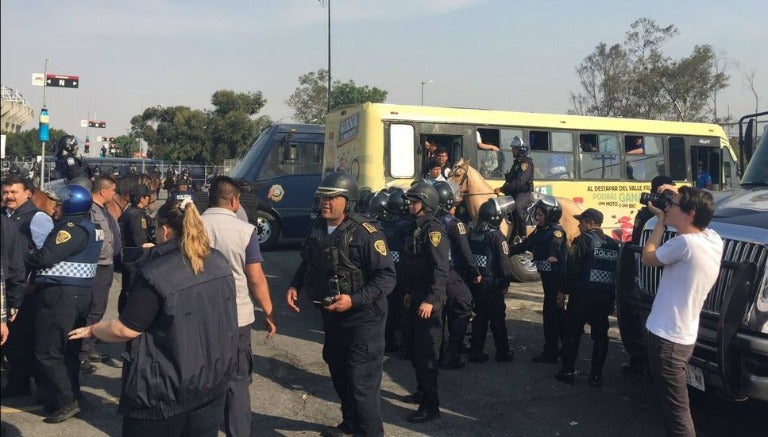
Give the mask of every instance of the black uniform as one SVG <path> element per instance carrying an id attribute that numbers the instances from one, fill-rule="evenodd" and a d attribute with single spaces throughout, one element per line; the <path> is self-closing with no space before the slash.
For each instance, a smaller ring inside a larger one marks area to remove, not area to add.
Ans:
<path id="1" fill-rule="evenodd" d="M 69 153 L 63 153 L 59 155 L 56 164 L 57 179 L 64 178 L 70 180 L 76 177 L 84 176 L 88 177 L 91 176 L 87 173 L 86 168 L 81 159 Z"/>
<path id="2" fill-rule="evenodd" d="M 141 248 L 143 244 L 154 242 L 152 220 L 146 210 L 130 205 L 118 219 L 122 241 L 122 276 L 121 291 L 118 302 L 118 311 L 122 311 L 124 307 L 131 286 L 136 277 L 140 263 L 140 259 L 144 256 L 147 251 Z"/>
<path id="3" fill-rule="evenodd" d="M 193 200 L 193 202 L 197 202 L 197 197 L 194 191 L 190 190 L 191 189 L 183 190 L 175 189 L 169 193 L 169 199 L 182 201 L 183 200 L 189 198 Z"/>
<path id="4" fill-rule="evenodd" d="M 442 335 L 442 313 L 446 298 L 446 289 L 449 267 L 448 263 L 449 243 L 444 228 L 437 219 L 431 216 L 424 216 L 416 218 L 416 227 L 400 258 L 408 269 L 405 287 L 410 297 L 409 311 L 413 325 L 411 335 L 412 362 L 415 368 L 417 383 L 417 397 L 420 403 L 419 409 L 431 412 L 439 412 L 438 386 L 437 382 L 439 353 Z M 418 310 L 423 301 L 433 305 L 430 319 L 425 319 L 418 317 Z"/>
<path id="5" fill-rule="evenodd" d="M 474 299 L 476 314 L 472 322 L 472 329 L 470 361 L 479 362 L 487 360 L 487 354 L 483 351 L 489 323 L 495 344 L 497 361 L 508 361 L 512 358 L 505 321 L 506 317 L 506 307 L 504 299 L 504 295 L 512 277 L 512 266 L 509 254 L 509 246 L 503 233 L 498 229 L 485 224 L 480 225 L 469 234 L 469 243 L 483 279 L 480 284 L 472 284 L 471 288 Z"/>
<path id="6" fill-rule="evenodd" d="M 545 339 L 544 350 L 541 356 L 541 361 L 556 361 L 559 356 L 559 348 L 565 337 L 565 311 L 556 304 L 557 293 L 562 290 L 567 266 L 566 237 L 565 233 L 561 226 L 557 225 L 538 225 L 534 231 L 521 243 L 510 248 L 510 253 L 514 255 L 527 251 L 531 251 L 533 255 L 533 260 L 541 277 L 544 294 L 543 311 L 543 326 Z M 546 260 L 551 256 L 558 258 L 558 263 L 551 263 Z"/>
<path id="7" fill-rule="evenodd" d="M 608 336 L 609 323 L 607 319 L 613 308 L 614 302 L 616 262 L 618 258 L 619 248 L 618 242 L 604 234 L 601 229 L 595 228 L 583 233 L 574 239 L 568 260 L 568 278 L 563 289 L 569 293 L 566 336 L 562 352 L 562 371 L 573 372 L 580 340 L 585 322 L 590 324 L 593 346 L 590 377 L 601 379 L 609 341 Z"/>
<path id="8" fill-rule="evenodd" d="M 470 322 L 472 311 L 472 295 L 464 279 L 466 277 L 474 280 L 480 274 L 467 238 L 467 233 L 464 223 L 449 213 L 446 213 L 439 218 L 445 229 L 450 242 L 449 251 L 449 270 L 446 291 L 447 300 L 444 312 L 444 319 L 447 323 L 448 338 L 445 350 L 445 364 L 449 367 L 461 367 L 460 353 L 463 345 L 463 340 Z"/>
<path id="9" fill-rule="evenodd" d="M 380 387 L 383 365 L 385 323 L 387 315 L 386 297 L 395 286 L 395 270 L 383 235 L 377 228 L 360 216 L 347 217 L 329 236 L 325 220 L 319 218 L 315 221 L 302 251 L 302 261 L 291 282 L 291 286 L 304 293 L 320 307 L 324 298 L 337 294 L 349 294 L 352 301 L 352 308 L 342 313 L 322 311 L 324 333 L 323 358 L 328 365 L 335 390 L 340 399 L 343 421 L 348 427 L 363 435 L 383 435 L 383 425 L 380 412 Z"/>
<path id="10" fill-rule="evenodd" d="M 396 284 L 392 292 L 387 296 L 388 310 L 385 333 L 385 350 L 394 351 L 407 344 L 403 336 L 399 343 L 396 334 L 397 329 L 401 327 L 401 333 L 405 337 L 405 328 L 407 322 L 403 324 L 403 315 L 404 279 L 405 269 L 400 259 L 406 240 L 413 231 L 414 221 L 392 214 L 382 219 L 382 227 L 393 262 L 396 274 Z"/>
<path id="11" fill-rule="evenodd" d="M 71 330 L 85 325 L 85 318 L 91 307 L 91 293 L 102 243 L 97 236 L 96 229 L 87 214 L 68 215 L 55 225 L 42 247 L 28 255 L 28 262 L 38 268 L 35 277 L 40 303 L 35 326 L 35 353 L 48 383 L 48 395 L 47 406 L 54 411 L 76 401 L 80 395 L 79 376 L 79 361 L 80 341 L 68 341 L 67 335 Z"/>
<path id="12" fill-rule="evenodd" d="M 522 156 L 515 159 L 510 170 L 505 176 L 505 181 L 500 190 L 506 195 L 514 197 L 515 201 L 515 225 L 516 235 L 520 237 L 525 237 L 526 233 L 525 217 L 526 209 L 532 204 L 533 179 L 534 167 L 532 159 L 527 156 Z"/>

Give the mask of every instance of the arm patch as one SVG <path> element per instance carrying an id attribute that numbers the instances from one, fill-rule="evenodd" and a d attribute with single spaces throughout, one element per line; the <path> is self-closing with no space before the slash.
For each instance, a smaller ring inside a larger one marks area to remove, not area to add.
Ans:
<path id="1" fill-rule="evenodd" d="M 377 230 L 375 226 L 367 222 L 363 222 L 362 225 L 368 232 L 372 234 L 376 232 L 377 232 Z"/>

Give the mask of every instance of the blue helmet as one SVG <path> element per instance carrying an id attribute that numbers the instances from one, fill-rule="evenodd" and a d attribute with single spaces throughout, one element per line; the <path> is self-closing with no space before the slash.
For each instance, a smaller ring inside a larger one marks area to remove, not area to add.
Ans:
<path id="1" fill-rule="evenodd" d="M 90 191 L 79 185 L 73 185 L 69 185 L 69 195 L 62 201 L 62 211 L 64 215 L 82 214 L 90 211 L 92 204 L 92 197 Z"/>

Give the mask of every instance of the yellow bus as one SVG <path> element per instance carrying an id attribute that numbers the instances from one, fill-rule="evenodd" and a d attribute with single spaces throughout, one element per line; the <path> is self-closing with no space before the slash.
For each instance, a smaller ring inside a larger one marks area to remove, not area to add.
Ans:
<path id="1" fill-rule="evenodd" d="M 535 170 L 534 185 L 537 191 L 574 200 L 584 208 L 593 207 L 605 214 L 604 229 L 625 242 L 630 236 L 641 193 L 649 191 L 651 180 L 658 175 L 668 175 L 679 184 L 695 185 L 699 171 L 698 163 L 711 175 L 713 191 L 738 187 L 736 156 L 722 128 L 713 124 L 534 113 L 473 109 L 364 103 L 336 108 L 327 117 L 323 163 L 324 172 L 342 170 L 356 177 L 361 187 L 366 186 L 375 190 L 392 185 L 406 186 L 416 178 L 422 177 L 426 153 L 423 144 L 427 140 L 447 149 L 450 163 L 468 157 L 493 187 L 502 185 L 513 160 L 511 145 L 513 137 L 520 136 L 528 146 Z M 478 140 L 498 147 L 499 152 L 478 149 Z"/>

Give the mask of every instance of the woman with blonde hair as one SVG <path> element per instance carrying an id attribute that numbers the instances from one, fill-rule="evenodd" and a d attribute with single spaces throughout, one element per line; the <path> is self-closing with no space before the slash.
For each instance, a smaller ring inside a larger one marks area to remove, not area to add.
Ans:
<path id="1" fill-rule="evenodd" d="M 235 301 L 235 283 L 228 260 L 218 251 L 210 247 L 209 238 L 194 203 L 190 200 L 166 202 L 157 212 L 157 241 L 130 292 L 125 309 L 118 318 L 71 331 L 68 338 L 75 339 L 94 336 L 106 342 L 129 342 L 124 358 L 121 396 L 118 412 L 124 416 L 122 430 L 123 436 L 164 435 L 216 436 L 224 419 L 224 396 L 236 364 L 238 331 Z"/>

